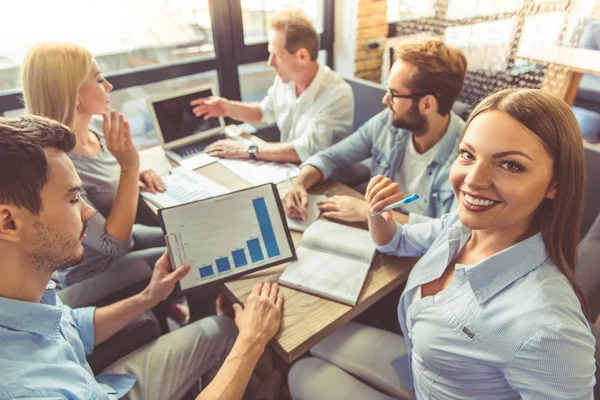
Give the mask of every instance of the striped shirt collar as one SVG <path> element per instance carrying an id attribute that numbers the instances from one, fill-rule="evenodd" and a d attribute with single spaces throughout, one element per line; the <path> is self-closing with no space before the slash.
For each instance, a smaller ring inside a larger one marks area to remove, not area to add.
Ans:
<path id="1" fill-rule="evenodd" d="M 540 231 L 538 233 L 480 262 L 473 265 L 466 270 L 467 277 L 473 292 L 479 304 L 483 304 L 495 295 L 517 280 L 526 275 L 545 262 L 548 257 L 548 253 Z"/>
<path id="2" fill-rule="evenodd" d="M 535 269 L 546 261 L 548 253 L 540 231 L 534 235 L 479 262 L 469 265 L 462 266 L 465 272 L 472 291 L 478 303 L 482 304 L 517 280 Z M 407 291 L 440 278 L 449 264 L 455 259 L 471 236 L 471 230 L 463 225 L 456 216 L 456 222 L 447 229 L 445 243 L 440 242 L 440 251 L 444 245 L 443 255 L 445 262 L 436 263 L 421 270 L 414 280 L 409 279 L 406 290 Z"/>
<path id="3" fill-rule="evenodd" d="M 0 297 L 0 327 L 4 327 L 12 330 L 37 334 L 49 337 L 56 337 L 59 335 L 60 323 L 62 316 L 62 312 L 60 304 L 57 305 L 57 297 L 53 286 L 49 283 L 43 295 L 42 300 L 38 303 L 28 302 Z"/>
<path id="4" fill-rule="evenodd" d="M 540 265 L 548 258 L 548 253 L 540 231 L 534 235 L 479 262 L 465 267 L 465 271 L 472 291 L 479 304 L 483 304 L 495 295 L 520 278 L 532 271 Z M 451 260 L 457 255 L 471 236 L 471 230 L 466 227 L 459 222 L 448 231 L 448 243 Z"/>

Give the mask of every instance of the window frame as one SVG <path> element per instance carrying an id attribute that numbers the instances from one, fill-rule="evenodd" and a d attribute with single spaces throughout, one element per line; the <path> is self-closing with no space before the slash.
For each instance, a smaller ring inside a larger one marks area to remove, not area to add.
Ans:
<path id="1" fill-rule="evenodd" d="M 116 90 L 158 82 L 165 80 L 187 76 L 203 72 L 217 71 L 220 95 L 233 100 L 241 100 L 240 79 L 238 71 L 238 66 L 267 60 L 269 55 L 267 42 L 245 45 L 244 38 L 241 4 L 241 0 L 209 0 L 209 8 L 215 53 L 214 57 L 208 58 L 193 59 L 172 64 L 151 66 L 109 73 L 105 75 Z M 327 65 L 333 69 L 334 17 L 334 0 L 319 0 L 324 2 L 323 28 L 320 50 L 327 50 Z M 9 111 L 23 108 L 22 92 L 19 88 L 0 92 L 0 116 Z"/>

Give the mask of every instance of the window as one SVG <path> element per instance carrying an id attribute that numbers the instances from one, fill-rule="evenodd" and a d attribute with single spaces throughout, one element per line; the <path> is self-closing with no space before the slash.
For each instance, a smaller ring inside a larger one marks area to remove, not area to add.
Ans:
<path id="1" fill-rule="evenodd" d="M 526 17 L 521 37 L 519 43 L 518 51 L 549 46 L 558 44 L 558 40 L 565 24 L 567 12 L 555 12 Z"/>
<path id="2" fill-rule="evenodd" d="M 524 0 L 480 0 L 476 1 L 470 0 L 448 0 L 446 19 L 463 19 L 483 16 L 517 12 L 523 7 Z"/>
<path id="3" fill-rule="evenodd" d="M 10 1 L 2 6 L 4 15 L 22 15 L 28 18 L 5 18 L 0 27 L 0 37 L 7 38 L 0 49 L 0 91 L 19 87 L 18 68 L 27 49 L 39 41 L 51 40 L 72 42 L 83 46 L 94 54 L 104 73 L 129 70 L 156 65 L 171 64 L 191 59 L 211 58 L 215 55 L 207 0 L 113 0 L 91 1 L 70 0 L 42 1 Z M 30 12 L 33 7 L 37 12 Z"/>
<path id="4" fill-rule="evenodd" d="M 506 68 L 506 63 L 510 54 L 512 38 L 511 34 L 516 23 L 515 17 L 510 19 L 500 20 L 462 26 L 450 27 L 446 29 L 444 38 L 445 42 L 462 50 L 467 58 L 468 62 L 469 70 L 501 70 Z"/>
<path id="5" fill-rule="evenodd" d="M 435 16 L 435 0 L 388 0 L 388 13 L 387 11 L 388 22 L 397 22 L 407 20 L 415 20 L 423 18 L 429 18 Z"/>
<path id="6" fill-rule="evenodd" d="M 39 41 L 52 40 L 71 42 L 87 47 L 95 56 L 107 78 L 115 87 L 111 97 L 113 107 L 124 114 L 132 126 L 132 135 L 137 146 L 144 147 L 157 143 L 147 105 L 147 97 L 209 82 L 215 85 L 222 96 L 234 100 L 260 100 L 273 80 L 274 72 L 266 65 L 267 57 L 268 26 L 257 21 L 265 21 L 273 13 L 287 7 L 300 7 L 311 17 L 321 35 L 321 49 L 318 62 L 332 62 L 333 40 L 333 0 L 78 0 L 15 0 L 2 5 L 4 15 L 27 16 L 26 24 L 23 18 L 6 19 L 0 26 L 0 36 L 12 40 L 5 40 L 0 48 L 0 115 L 19 115 L 23 110 L 18 73 L 21 61 L 28 48 Z"/>
<path id="7" fill-rule="evenodd" d="M 323 2 L 316 0 L 241 0 L 244 40 L 245 44 L 252 44 L 268 41 L 269 29 L 268 22 L 268 18 L 275 13 L 286 8 L 298 8 L 303 10 L 313 21 L 318 33 L 323 32 Z"/>

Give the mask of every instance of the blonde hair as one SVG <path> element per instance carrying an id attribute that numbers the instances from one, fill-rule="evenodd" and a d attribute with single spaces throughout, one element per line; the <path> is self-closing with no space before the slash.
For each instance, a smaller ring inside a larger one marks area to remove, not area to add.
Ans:
<path id="1" fill-rule="evenodd" d="M 25 107 L 28 113 L 47 117 L 53 119 L 73 128 L 79 88 L 86 79 L 92 66 L 92 54 L 84 48 L 75 44 L 58 42 L 42 42 L 31 47 L 26 54 L 21 66 L 21 78 Z"/>
<path id="2" fill-rule="evenodd" d="M 580 228 L 583 215 L 585 171 L 585 158 L 581 133 L 579 125 L 568 105 L 558 97 L 546 91 L 530 89 L 506 89 L 485 98 L 474 110 L 467 121 L 463 132 L 463 136 L 472 120 L 482 113 L 495 110 L 506 113 L 540 138 L 553 162 L 553 182 L 556 186 L 555 200 L 545 199 L 538 208 L 538 220 L 543 239 L 551 259 L 570 282 L 581 304 L 583 312 L 588 315 L 587 303 L 582 291 L 575 278 L 575 271 Z"/>
<path id="3" fill-rule="evenodd" d="M 445 116 L 452 108 L 462 89 L 467 70 L 467 60 L 463 52 L 459 49 L 448 46 L 440 40 L 429 40 L 420 42 L 411 42 L 400 45 L 395 50 L 395 59 L 404 61 L 411 64 L 414 68 L 405 85 L 415 93 L 433 94 L 438 102 L 438 113 Z"/>
<path id="4" fill-rule="evenodd" d="M 288 52 L 293 53 L 304 47 L 308 52 L 312 61 L 317 61 L 318 53 L 320 46 L 320 37 L 315 28 L 311 20 L 306 13 L 299 9 L 285 9 L 274 14 L 269 20 L 269 25 L 272 30 L 282 30 L 285 34 L 285 47 Z"/>

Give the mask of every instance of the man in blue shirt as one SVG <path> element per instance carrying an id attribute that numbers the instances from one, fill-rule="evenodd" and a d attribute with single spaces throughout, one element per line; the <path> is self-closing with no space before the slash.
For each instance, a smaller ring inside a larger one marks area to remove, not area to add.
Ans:
<path id="1" fill-rule="evenodd" d="M 267 343 L 279 329 L 283 299 L 276 284 L 264 283 L 255 287 L 244 308 L 235 304 L 236 322 L 224 317 L 206 318 L 162 337 L 130 354 L 109 367 L 104 374 L 94 377 L 86 359 L 95 346 L 108 339 L 126 325 L 168 297 L 175 285 L 190 269 L 188 265 L 171 271 L 168 255 L 164 254 L 157 263 L 148 287 L 138 294 L 109 306 L 72 309 L 64 305 L 56 295 L 50 278 L 53 271 L 77 264 L 82 256 L 86 222 L 93 214 L 93 209 L 79 198 L 81 182 L 67 154 L 75 146 L 75 137 L 66 126 L 46 118 L 29 116 L 17 119 L 0 118 L 0 275 L 0 399 L 116 399 L 126 396 L 131 399 L 161 399 L 180 398 L 204 375 L 217 375 L 197 398 L 240 399 L 256 363 Z"/>
<path id="2" fill-rule="evenodd" d="M 306 160 L 295 183 L 295 188 L 301 204 L 296 204 L 294 193 L 289 192 L 282 199 L 288 217 L 306 219 L 308 204 L 307 190 L 334 173 L 350 169 L 354 164 L 372 157 L 371 176 L 381 174 L 394 180 L 406 196 L 419 195 L 420 200 L 403 206 L 394 217 L 400 222 L 408 222 L 407 214 L 439 217 L 455 207 L 453 190 L 448 181 L 448 173 L 457 153 L 460 136 L 465 122 L 450 110 L 461 91 L 466 73 L 467 63 L 463 51 L 447 46 L 439 39 L 402 45 L 396 49 L 397 58 L 390 72 L 388 92 L 381 101 L 389 107 L 368 121 L 349 137 Z M 325 217 L 352 222 L 367 222 L 367 205 L 365 201 L 348 196 L 333 196 L 319 203 L 319 208 Z"/>

